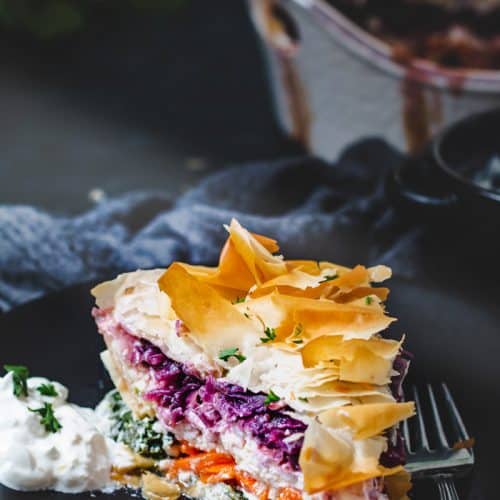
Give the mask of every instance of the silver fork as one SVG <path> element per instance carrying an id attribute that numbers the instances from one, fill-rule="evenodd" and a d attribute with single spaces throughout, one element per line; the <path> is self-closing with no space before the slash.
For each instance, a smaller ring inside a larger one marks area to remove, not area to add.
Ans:
<path id="1" fill-rule="evenodd" d="M 469 436 L 450 392 L 446 384 L 442 382 L 436 390 L 428 383 L 424 394 L 420 394 L 416 387 L 412 387 L 412 393 L 416 408 L 417 415 L 412 420 L 403 422 L 403 432 L 408 458 L 407 469 L 415 479 L 426 478 L 433 479 L 437 485 L 441 500 L 460 500 L 454 482 L 455 478 L 463 476 L 471 469 L 474 462 L 474 454 L 471 446 L 472 442 Z M 446 412 L 450 424 L 445 433 L 443 418 Z M 434 438 L 432 446 L 429 441 L 428 431 L 432 426 Z M 427 398 L 429 410 L 427 416 L 422 403 Z M 410 434 L 410 425 L 414 431 Z"/>

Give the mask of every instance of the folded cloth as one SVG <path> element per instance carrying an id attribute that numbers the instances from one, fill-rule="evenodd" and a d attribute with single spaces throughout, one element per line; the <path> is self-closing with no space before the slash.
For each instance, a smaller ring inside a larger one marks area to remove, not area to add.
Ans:
<path id="1" fill-rule="evenodd" d="M 213 263 L 225 235 L 222 225 L 234 217 L 251 230 L 274 236 L 280 241 L 287 256 L 328 259 L 346 264 L 367 263 L 388 263 L 398 273 L 411 273 L 417 268 L 415 261 L 418 257 L 413 243 L 420 233 L 420 228 L 400 222 L 384 197 L 383 184 L 388 170 L 401 160 L 401 155 L 380 140 L 363 140 L 352 146 L 332 165 L 311 157 L 295 158 L 269 163 L 256 163 L 225 169 L 204 178 L 199 185 L 175 200 L 171 200 L 160 192 L 136 192 L 102 202 L 86 213 L 75 217 L 55 216 L 32 207 L 22 206 L 0 206 L 0 309 L 4 310 L 53 290 L 75 283 L 108 277 L 124 271 L 167 265 L 176 259 L 198 263 Z"/>

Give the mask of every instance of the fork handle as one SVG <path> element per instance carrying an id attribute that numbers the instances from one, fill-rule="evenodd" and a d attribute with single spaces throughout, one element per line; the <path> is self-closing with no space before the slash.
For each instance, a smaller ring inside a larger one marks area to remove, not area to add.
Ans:
<path id="1" fill-rule="evenodd" d="M 452 477 L 450 476 L 439 476 L 434 478 L 439 490 L 440 500 L 460 500 Z"/>

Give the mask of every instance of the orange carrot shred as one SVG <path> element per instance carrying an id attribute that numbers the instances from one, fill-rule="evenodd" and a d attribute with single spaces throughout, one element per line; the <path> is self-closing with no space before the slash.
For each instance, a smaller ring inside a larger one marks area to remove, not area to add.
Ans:
<path id="1" fill-rule="evenodd" d="M 263 489 L 261 493 L 259 494 L 258 499 L 261 500 L 268 500 L 269 490 L 269 488 L 265 487 L 263 487 Z"/>
<path id="2" fill-rule="evenodd" d="M 190 470 L 194 472 L 199 472 L 205 468 L 213 465 L 222 464 L 234 464 L 234 460 L 230 455 L 216 452 L 203 452 L 197 454 L 178 459 L 174 462 L 170 468 L 170 473 L 175 475 L 180 470 Z"/>
<path id="3" fill-rule="evenodd" d="M 206 483 L 213 484 L 221 482 L 234 481 L 244 490 L 255 495 L 260 500 L 268 500 L 269 488 L 245 471 L 237 470 L 235 464 L 233 457 L 229 454 L 212 451 L 206 452 L 201 451 L 191 446 L 186 441 L 181 444 L 181 452 L 187 456 L 177 459 L 170 465 L 169 474 L 175 476 L 180 470 L 189 470 L 197 473 L 201 481 Z M 280 493 L 279 500 L 301 500 L 301 496 L 298 491 L 291 488 L 284 488 Z M 299 496 L 293 496 L 296 492 Z"/>
<path id="4" fill-rule="evenodd" d="M 254 478 L 248 473 L 244 471 L 238 470 L 236 473 L 236 479 L 239 484 L 244 490 L 257 496 L 259 500 L 268 500 L 268 495 L 269 489 L 263 484 L 258 481 Z"/>
<path id="5" fill-rule="evenodd" d="M 288 488 L 283 488 L 279 490 L 278 495 L 278 500 L 302 500 L 302 494 L 296 489 L 295 488 L 287 487 Z"/>
<path id="6" fill-rule="evenodd" d="M 219 465 L 213 466 L 203 469 L 200 473 L 200 479 L 204 482 L 213 484 L 216 483 L 233 480 L 235 477 L 235 469 L 234 464 L 228 464 L 226 465 Z"/>
<path id="7" fill-rule="evenodd" d="M 240 485 L 246 490 L 250 492 L 252 492 L 254 487 L 257 482 L 258 481 L 251 476 L 251 475 L 244 471 L 238 470 L 236 472 L 236 478 Z"/>
<path id="8" fill-rule="evenodd" d="M 185 441 L 181 442 L 180 451 L 182 454 L 189 455 L 195 455 L 201 453 L 202 453 L 202 451 L 190 445 Z"/>

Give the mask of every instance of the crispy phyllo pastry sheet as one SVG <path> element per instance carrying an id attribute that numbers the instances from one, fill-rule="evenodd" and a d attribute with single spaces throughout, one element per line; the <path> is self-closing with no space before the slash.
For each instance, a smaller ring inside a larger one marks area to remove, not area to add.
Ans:
<path id="1" fill-rule="evenodd" d="M 197 436 L 190 444 L 200 453 L 213 451 L 214 447 L 226 456 L 223 469 L 227 477 L 249 474 L 269 498 L 278 498 L 270 474 L 277 473 L 281 489 L 288 487 L 307 495 L 348 490 L 356 498 L 368 498 L 369 484 L 373 487 L 370 498 L 404 498 L 408 489 L 398 423 L 414 415 L 414 403 L 401 401 L 401 384 L 409 365 L 400 340 L 385 339 L 382 334 L 395 320 L 386 313 L 384 302 L 390 291 L 380 284 L 392 276 L 388 266 L 348 268 L 329 261 L 284 260 L 274 239 L 249 232 L 234 219 L 226 228 L 229 234 L 216 267 L 199 266 L 176 262 L 167 269 L 129 273 L 93 289 L 99 310 L 94 314 L 111 353 L 105 357 L 125 398 L 134 399 L 133 408 L 148 408 L 176 437 Z M 246 455 L 228 444 L 233 432 L 241 440 L 240 445 L 261 453 L 269 471 L 259 470 Z M 175 386 L 165 386 L 167 366 L 186 377 L 177 412 Z M 262 418 L 267 422 L 283 422 L 284 428 L 264 427 Z M 260 434 L 273 431 L 274 442 Z M 204 412 L 217 412 L 217 419 L 213 421 Z"/>

